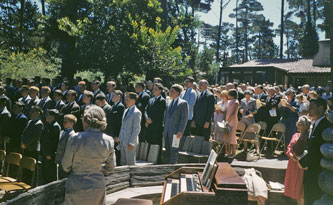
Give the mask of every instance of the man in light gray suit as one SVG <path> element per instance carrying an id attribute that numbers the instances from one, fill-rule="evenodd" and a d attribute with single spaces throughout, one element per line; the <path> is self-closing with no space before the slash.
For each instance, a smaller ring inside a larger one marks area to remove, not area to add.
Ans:
<path id="1" fill-rule="evenodd" d="M 135 148 L 138 143 L 138 136 L 140 132 L 141 128 L 141 119 L 142 115 L 140 111 L 135 105 L 136 101 L 138 98 L 137 94 L 132 92 L 130 92 L 126 94 L 126 104 L 127 108 L 124 112 L 124 114 L 122 120 L 121 131 L 120 129 L 119 139 L 115 142 L 120 143 L 121 161 L 121 165 L 135 165 L 136 157 L 136 153 Z"/>
<path id="2" fill-rule="evenodd" d="M 194 79 L 192 76 L 188 76 L 185 81 L 186 90 L 185 90 L 181 93 L 180 98 L 185 99 L 183 100 L 187 101 L 189 109 L 188 116 L 188 120 L 185 131 L 184 132 L 184 136 L 190 136 L 191 134 L 191 126 L 193 115 L 193 111 L 195 104 L 197 100 L 197 94 L 195 90 L 193 89 L 192 89 L 194 81 Z M 180 149 L 182 149 L 183 142 L 185 138 L 182 138 L 181 146 Z"/>
<path id="3" fill-rule="evenodd" d="M 166 111 L 164 119 L 164 137 L 165 141 L 166 153 L 168 157 L 168 163 L 173 164 L 177 163 L 178 156 L 178 152 L 179 148 L 172 147 L 173 139 L 173 135 L 177 135 L 178 140 L 182 138 L 185 130 L 188 119 L 188 103 L 184 100 L 179 97 L 183 89 L 181 85 L 176 84 L 171 87 L 170 92 L 170 97 L 172 100 L 168 105 Z"/>

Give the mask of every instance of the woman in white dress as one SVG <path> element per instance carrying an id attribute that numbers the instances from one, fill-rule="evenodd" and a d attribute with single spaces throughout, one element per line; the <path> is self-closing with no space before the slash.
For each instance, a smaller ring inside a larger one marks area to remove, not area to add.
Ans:
<path id="1" fill-rule="evenodd" d="M 217 132 L 217 122 L 221 122 L 224 120 L 225 120 L 226 115 L 226 111 L 228 102 L 228 91 L 224 90 L 223 92 L 222 90 L 220 97 L 221 95 L 221 101 L 219 101 L 216 105 L 215 110 L 216 114 L 215 125 L 215 133 L 216 139 L 220 141 L 227 142 L 226 140 L 225 133 Z"/>

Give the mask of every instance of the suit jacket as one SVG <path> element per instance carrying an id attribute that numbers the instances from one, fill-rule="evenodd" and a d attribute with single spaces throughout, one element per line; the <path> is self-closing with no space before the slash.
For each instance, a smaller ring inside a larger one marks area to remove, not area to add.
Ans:
<path id="1" fill-rule="evenodd" d="M 255 116 L 255 120 L 256 122 L 268 120 L 266 119 L 267 115 L 267 108 L 266 110 L 265 106 L 261 106 L 263 107 L 258 108 L 257 114 Z M 260 96 L 256 95 L 254 95 L 254 99 L 259 99 L 262 103 L 266 103 L 266 100 L 268 96 L 266 93 L 262 93 Z"/>
<path id="2" fill-rule="evenodd" d="M 76 101 L 80 107 L 81 106 L 84 104 L 83 101 L 83 93 L 79 93 L 77 98 Z"/>
<path id="3" fill-rule="evenodd" d="M 111 108 L 110 112 L 107 117 L 107 134 L 108 134 L 113 137 L 118 137 L 119 135 L 122 123 L 122 118 L 124 113 L 125 107 L 121 102 L 121 101 L 115 103 L 114 104 Z"/>
<path id="4" fill-rule="evenodd" d="M 28 120 L 27 116 L 23 114 L 23 112 L 15 116 L 12 116 L 11 120 L 10 129 L 10 146 L 14 152 L 18 152 L 20 149 L 21 140 L 21 136 L 28 122 Z"/>
<path id="5" fill-rule="evenodd" d="M 93 91 L 94 97 L 95 99 L 98 94 L 105 94 L 99 89 L 95 91 Z"/>
<path id="6" fill-rule="evenodd" d="M 56 109 L 57 109 L 61 114 L 62 110 L 66 104 L 61 100 L 57 102 L 56 101 L 53 105 L 53 108 Z"/>
<path id="7" fill-rule="evenodd" d="M 141 130 L 141 126 L 140 123 L 142 115 L 140 111 L 136 106 L 129 108 L 127 108 L 124 113 L 122 120 L 121 131 L 120 129 L 119 139 L 120 143 L 122 146 L 126 146 L 130 145 L 135 146 L 138 144 L 138 136 Z"/>
<path id="8" fill-rule="evenodd" d="M 23 102 L 26 106 L 28 104 L 31 99 L 31 98 L 28 94 L 27 96 L 19 98 L 18 101 Z"/>
<path id="9" fill-rule="evenodd" d="M 136 106 L 140 111 L 142 113 L 146 112 L 145 111 L 145 109 L 149 101 L 150 97 L 146 92 L 143 91 L 139 94 L 138 99 L 136 102 Z M 141 122 L 141 127 L 144 127 L 145 125 L 146 120 L 145 117 L 142 117 Z"/>
<path id="10" fill-rule="evenodd" d="M 9 132 L 9 129 L 8 129 L 11 124 L 10 123 L 11 114 L 10 113 L 6 107 L 5 107 L 1 109 L 0 110 L 0 137 L 2 138 L 6 136 L 8 136 Z"/>
<path id="11" fill-rule="evenodd" d="M 187 89 L 181 93 L 180 97 L 188 102 L 189 110 L 188 115 L 188 119 L 191 120 L 192 120 L 193 116 L 193 112 L 195 104 L 197 100 L 197 94 L 195 90 L 191 88 L 189 88 Z"/>
<path id="12" fill-rule="evenodd" d="M 113 104 L 112 97 L 113 93 L 107 93 L 106 96 L 106 101 L 107 101 L 109 105 L 113 106 L 114 102 Z"/>
<path id="13" fill-rule="evenodd" d="M 61 128 L 59 124 L 55 121 L 56 122 L 48 123 L 46 124 L 43 131 L 40 139 L 41 149 L 41 155 L 44 156 L 48 156 L 48 155 L 52 156 L 52 159 L 54 159 L 56 153 L 60 135 Z"/>
<path id="14" fill-rule="evenodd" d="M 163 129 L 164 112 L 165 112 L 166 107 L 166 103 L 165 99 L 161 96 L 159 96 L 150 99 L 148 104 L 145 110 L 145 119 L 150 118 L 152 121 L 148 128 L 156 130 L 156 132 L 161 133 L 162 133 Z"/>
<path id="15" fill-rule="evenodd" d="M 37 148 L 38 142 L 42 133 L 44 125 L 40 119 L 36 119 L 34 120 L 30 120 L 24 130 L 21 137 L 21 143 L 26 145 L 28 151 L 37 151 Z"/>
<path id="16" fill-rule="evenodd" d="M 24 114 L 29 117 L 30 117 L 30 113 L 32 106 L 36 106 L 39 102 L 41 100 L 37 97 L 33 98 L 35 99 L 30 99 L 28 103 L 28 105 L 27 103 L 24 109 Z"/>
<path id="17" fill-rule="evenodd" d="M 53 107 L 54 107 L 54 101 L 49 97 L 41 99 L 37 105 L 41 107 L 44 111 L 44 112 Z"/>
<path id="18" fill-rule="evenodd" d="M 67 142 L 70 137 L 75 135 L 76 134 L 73 128 L 69 128 L 65 130 L 63 130 L 60 134 L 60 136 L 58 144 L 57 149 L 55 160 L 57 164 L 61 164 L 61 162 L 63 158 L 66 148 Z"/>
<path id="19" fill-rule="evenodd" d="M 203 92 L 205 93 L 203 94 L 201 93 L 195 105 L 194 112 L 194 119 L 197 125 L 203 126 L 205 122 L 211 122 L 215 109 L 214 104 L 215 106 L 215 99 L 213 94 L 208 90 L 207 90 Z"/>
<path id="20" fill-rule="evenodd" d="M 71 114 L 72 114 L 76 116 L 79 120 L 80 112 L 80 106 L 74 101 L 70 103 L 69 103 L 63 107 L 62 111 L 60 111 L 64 114 L 62 115 Z"/>
<path id="21" fill-rule="evenodd" d="M 172 107 L 172 100 L 169 104 L 166 109 L 166 111 L 164 119 L 164 137 L 171 137 L 179 132 L 184 133 L 188 119 L 188 103 L 184 100 L 180 98 L 178 98 L 178 99 Z"/>
<path id="22" fill-rule="evenodd" d="M 323 157 L 323 156 L 320 150 L 321 145 L 325 142 L 322 137 L 322 131 L 331 126 L 330 122 L 324 117 L 319 123 L 313 132 L 311 133 L 310 138 L 308 141 L 308 160 L 307 158 L 308 166 L 308 170 L 304 172 L 304 177 L 308 179 L 309 180 L 314 180 L 317 184 L 317 179 L 323 168 L 320 166 L 320 162 Z"/>

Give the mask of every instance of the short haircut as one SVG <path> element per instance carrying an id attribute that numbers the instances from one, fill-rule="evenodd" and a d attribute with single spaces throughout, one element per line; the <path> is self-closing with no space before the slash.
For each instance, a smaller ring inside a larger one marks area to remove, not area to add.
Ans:
<path id="1" fill-rule="evenodd" d="M 29 86 L 28 85 L 24 85 L 21 87 L 21 91 L 25 90 L 26 91 L 30 90 L 29 89 Z"/>
<path id="2" fill-rule="evenodd" d="M 67 95 L 71 95 L 76 97 L 77 96 L 77 92 L 74 90 L 69 90 L 67 93 Z"/>
<path id="3" fill-rule="evenodd" d="M 92 99 L 94 98 L 94 96 L 93 92 L 86 90 L 83 92 L 83 96 L 84 95 Z"/>
<path id="4" fill-rule="evenodd" d="M 0 92 L 5 92 L 6 91 L 4 87 L 2 86 L 0 86 Z"/>
<path id="5" fill-rule="evenodd" d="M 155 81 L 158 83 L 159 83 L 163 84 L 163 80 L 159 77 L 155 77 L 154 80 Z"/>
<path id="6" fill-rule="evenodd" d="M 263 85 L 259 85 L 255 88 L 260 88 L 258 89 L 264 90 L 264 89 Z"/>
<path id="7" fill-rule="evenodd" d="M 80 81 L 79 80 L 78 85 L 81 85 L 86 86 L 86 82 L 84 81 Z"/>
<path id="8" fill-rule="evenodd" d="M 161 91 L 165 90 L 164 89 L 163 85 L 161 83 L 157 83 L 153 86 L 155 86 Z"/>
<path id="9" fill-rule="evenodd" d="M 55 96 L 56 95 L 63 96 L 63 92 L 59 89 L 58 89 L 54 91 Z"/>
<path id="10" fill-rule="evenodd" d="M 51 91 L 50 87 L 46 86 L 42 86 L 42 88 L 40 89 L 45 90 L 49 93 L 51 93 Z"/>
<path id="11" fill-rule="evenodd" d="M 20 101 L 16 101 L 18 102 L 15 102 L 15 106 L 17 106 L 23 109 L 25 106 L 26 105 L 22 102 Z"/>
<path id="12" fill-rule="evenodd" d="M 132 92 L 128 92 L 127 94 L 126 92 L 126 97 L 127 97 L 136 101 L 137 101 L 138 97 L 138 95 L 136 93 Z"/>
<path id="13" fill-rule="evenodd" d="M 145 87 L 145 86 L 144 82 L 137 82 L 136 85 L 139 86 L 144 89 Z"/>
<path id="14" fill-rule="evenodd" d="M 64 81 L 61 83 L 68 87 L 70 86 L 70 83 L 68 81 Z"/>
<path id="15" fill-rule="evenodd" d="M 55 118 L 57 118 L 59 115 L 59 111 L 56 109 L 49 109 L 48 108 L 47 113 Z"/>
<path id="16" fill-rule="evenodd" d="M 64 116 L 64 120 L 67 120 L 73 123 L 74 124 L 78 123 L 77 122 L 77 118 L 72 114 L 68 114 Z"/>
<path id="17" fill-rule="evenodd" d="M 174 84 L 174 86 L 173 84 L 171 88 L 173 88 L 176 92 L 181 93 L 183 91 L 183 87 L 182 86 L 178 84 Z"/>
<path id="18" fill-rule="evenodd" d="M 188 76 L 187 75 L 186 80 L 189 80 L 192 84 L 194 82 L 194 78 L 192 76 Z"/>
<path id="19" fill-rule="evenodd" d="M 323 107 L 325 112 L 327 108 L 327 103 L 324 99 L 320 98 L 317 98 L 315 99 L 310 100 L 310 103 L 314 103 L 315 104 L 319 107 Z"/>
<path id="20" fill-rule="evenodd" d="M 228 91 L 228 95 L 234 98 L 235 99 L 239 98 L 238 97 L 238 94 L 236 90 L 237 89 L 231 89 Z"/>
<path id="21" fill-rule="evenodd" d="M 245 90 L 244 93 L 244 95 L 252 95 L 253 94 L 251 90 Z"/>
<path id="22" fill-rule="evenodd" d="M 32 86 L 28 89 L 31 90 L 38 92 L 40 91 L 38 87 L 36 86 Z"/>
<path id="23" fill-rule="evenodd" d="M 107 84 L 108 86 L 108 84 L 113 85 L 117 86 L 116 85 L 116 82 L 114 81 L 108 81 Z"/>
<path id="24" fill-rule="evenodd" d="M 122 97 L 123 95 L 122 91 L 118 90 L 115 90 L 114 93 L 119 96 Z"/>
<path id="25" fill-rule="evenodd" d="M 309 90 L 310 88 L 310 86 L 308 84 L 306 84 L 301 87 Z"/>
<path id="26" fill-rule="evenodd" d="M 97 80 L 93 80 L 93 84 L 100 85 L 102 83 L 100 81 L 96 79 Z"/>
<path id="27" fill-rule="evenodd" d="M 100 100 L 101 101 L 106 100 L 106 96 L 102 93 L 101 93 L 97 95 L 95 99 L 96 100 Z"/>
<path id="28" fill-rule="evenodd" d="M 39 106 L 32 106 L 31 108 L 31 112 L 39 112 L 40 115 L 44 114 L 43 113 L 43 109 Z"/>

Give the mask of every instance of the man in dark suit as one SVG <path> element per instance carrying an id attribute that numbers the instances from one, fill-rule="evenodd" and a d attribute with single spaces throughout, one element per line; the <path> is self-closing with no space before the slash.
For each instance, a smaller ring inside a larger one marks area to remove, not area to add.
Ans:
<path id="1" fill-rule="evenodd" d="M 120 90 L 115 90 L 113 95 L 112 97 L 113 105 L 109 114 L 107 117 L 107 134 L 108 134 L 118 141 L 118 139 L 121 127 L 123 114 L 125 109 L 125 107 L 121 101 L 123 94 Z M 121 159 L 120 155 L 120 151 L 117 149 L 115 149 L 116 158 L 117 166 L 120 166 L 120 159 Z M 116 143 L 115 148 L 118 144 Z"/>
<path id="2" fill-rule="evenodd" d="M 194 112 L 194 117 L 191 125 L 196 127 L 196 134 L 204 137 L 206 141 L 209 141 L 210 135 L 211 126 L 211 122 L 215 108 L 214 109 L 215 100 L 214 96 L 208 89 L 208 81 L 206 80 L 201 80 L 199 83 L 199 88 L 201 92 L 201 93 L 195 105 Z"/>
<path id="3" fill-rule="evenodd" d="M 43 124 L 40 118 L 43 113 L 43 109 L 37 106 L 32 106 L 31 111 L 31 115 L 30 113 L 31 118 L 24 130 L 21 137 L 21 147 L 23 151 L 23 156 L 31 157 L 37 159 L 38 155 L 38 151 L 37 149 L 39 140 L 43 130 Z"/>
<path id="4" fill-rule="evenodd" d="M 77 95 L 75 90 L 69 90 L 67 93 L 66 100 L 67 98 L 67 105 L 64 106 L 61 112 L 62 112 L 63 115 L 72 114 L 78 119 L 80 119 L 80 106 L 76 103 L 75 98 L 76 100 L 76 95 Z M 79 131 L 79 128 L 77 123 L 74 127 L 75 132 L 76 131 Z"/>
<path id="5" fill-rule="evenodd" d="M 108 92 L 106 96 L 106 99 L 108 103 L 108 105 L 109 103 L 112 107 L 113 103 L 112 99 L 117 85 L 115 81 L 111 81 L 107 82 L 107 90 Z"/>
<path id="6" fill-rule="evenodd" d="M 143 82 L 137 82 L 135 88 L 136 93 L 138 94 L 138 98 L 136 102 L 136 107 L 141 111 L 139 112 L 144 113 L 145 111 L 145 109 L 149 101 L 150 97 L 145 91 L 144 93 L 145 85 Z M 145 136 L 145 124 L 146 120 L 144 116 L 141 119 L 141 130 L 139 136 L 139 142 L 143 142 L 146 141 Z"/>
<path id="7" fill-rule="evenodd" d="M 6 100 L 6 106 L 9 111 L 11 111 L 12 107 L 12 103 L 11 99 L 7 96 L 6 95 L 6 91 L 4 87 L 2 86 L 0 86 L 0 96 L 4 98 L 6 98 L 7 102 Z"/>
<path id="8" fill-rule="evenodd" d="M 106 98 L 104 94 L 100 93 L 102 94 L 98 94 L 95 99 L 96 100 L 96 104 L 103 109 L 104 112 L 106 117 L 110 115 L 111 110 L 111 106 L 106 102 Z M 103 131 L 107 134 L 110 134 L 105 132 L 107 130 L 105 130 Z"/>
<path id="9" fill-rule="evenodd" d="M 18 99 L 18 101 L 22 101 L 25 105 L 27 105 L 31 99 L 31 97 L 29 95 L 29 87 L 27 85 L 23 85 L 21 88 L 21 98 Z"/>
<path id="10" fill-rule="evenodd" d="M 2 142 L 9 137 L 9 130 L 11 114 L 8 110 L 6 106 L 7 102 L 7 100 L 5 97 L 1 96 L 0 97 L 0 138 Z M 5 145 L 3 145 L 2 149 L 5 149 Z"/>
<path id="11" fill-rule="evenodd" d="M 255 92 L 254 99 L 259 100 L 260 100 L 262 106 L 257 108 L 259 109 L 255 115 L 255 120 L 256 122 L 265 121 L 267 116 L 266 108 L 263 106 L 266 104 L 266 100 L 268 96 L 264 91 L 263 89 L 264 89 L 262 85 L 258 85 L 255 89 Z"/>
<path id="12" fill-rule="evenodd" d="M 51 93 L 51 89 L 47 86 L 43 86 L 41 89 L 41 99 L 37 105 L 42 108 L 45 113 L 47 110 L 52 108 L 53 106 L 54 108 L 54 102 L 49 96 Z"/>
<path id="13" fill-rule="evenodd" d="M 153 90 L 154 97 L 150 99 L 144 113 L 144 117 L 146 118 L 146 124 L 145 122 L 146 130 L 146 138 L 148 143 L 151 144 L 155 144 L 160 146 L 160 150 L 158 158 L 158 163 L 162 163 L 161 155 L 162 153 L 162 148 L 163 128 L 163 124 L 164 114 L 166 107 L 166 103 L 165 99 L 161 96 L 162 91 L 164 90 L 163 86 L 159 83 L 155 83 Z"/>
<path id="14" fill-rule="evenodd" d="M 78 91 L 79 89 L 78 98 L 76 100 L 79 105 L 82 106 L 84 104 L 83 99 L 84 92 L 86 89 L 86 85 L 85 81 L 82 81 L 78 82 Z"/>
<path id="15" fill-rule="evenodd" d="M 58 89 L 54 91 L 53 99 L 55 103 L 54 102 L 54 106 L 53 109 L 57 109 L 59 112 L 60 113 L 65 105 L 66 105 L 62 100 L 63 98 L 63 94 L 61 90 L 59 89 Z"/>
<path id="16" fill-rule="evenodd" d="M 40 141 L 41 148 L 42 164 L 42 168 L 43 184 L 46 184 L 50 182 L 58 180 L 57 179 L 57 169 L 56 165 L 55 160 L 56 153 L 59 140 L 61 128 L 59 124 L 56 122 L 56 118 L 57 118 L 59 113 L 57 109 L 51 109 L 46 112 L 45 118 L 46 120 L 46 124 L 42 133 Z"/>
<path id="17" fill-rule="evenodd" d="M 24 107 L 25 106 L 23 102 L 17 102 L 14 104 L 13 111 L 14 115 L 12 117 L 10 123 L 11 121 L 10 128 L 10 138 L 9 143 L 7 147 L 8 152 L 17 152 L 17 153 L 21 152 L 20 143 L 21 145 L 21 137 L 22 133 L 28 122 L 28 118 L 24 115 L 23 111 Z"/>
<path id="18" fill-rule="evenodd" d="M 95 102 L 95 99 L 97 95 L 102 93 L 103 94 L 104 94 L 100 89 L 101 82 L 98 80 L 94 80 L 91 85 L 92 85 L 92 88 L 94 96 L 94 101 L 92 102 Z"/>
<path id="19" fill-rule="evenodd" d="M 37 105 L 39 103 L 40 99 L 38 98 L 39 88 L 35 86 L 31 86 L 29 89 L 29 95 L 31 99 L 30 99 L 28 103 L 25 107 L 24 114 L 29 117 L 30 117 L 31 109 L 32 107 Z"/>
<path id="20" fill-rule="evenodd" d="M 320 98 L 316 99 L 310 100 L 309 115 L 313 122 L 312 129 L 307 144 L 308 155 L 307 158 L 307 165 L 304 172 L 304 199 L 305 205 L 312 205 L 315 201 L 320 199 L 323 193 L 321 189 L 318 184 L 318 175 L 322 172 L 323 168 L 321 167 L 320 162 L 323 157 L 322 152 L 321 154 L 320 148 L 324 141 L 322 137 L 322 132 L 327 128 L 331 126 L 331 125 L 325 116 L 325 113 L 327 108 L 327 104 L 325 100 Z"/>
<path id="21" fill-rule="evenodd" d="M 280 103 L 280 99 L 276 94 L 274 87 L 271 87 L 267 88 L 268 95 L 266 98 L 267 103 L 262 103 L 263 105 L 263 109 L 265 110 L 266 116 L 263 121 L 267 122 L 266 135 L 267 136 L 271 130 L 274 125 L 275 124 L 279 121 L 280 117 L 280 111 L 278 107 L 279 103 Z M 274 117 L 270 112 L 270 110 L 275 110 L 276 114 Z"/>

